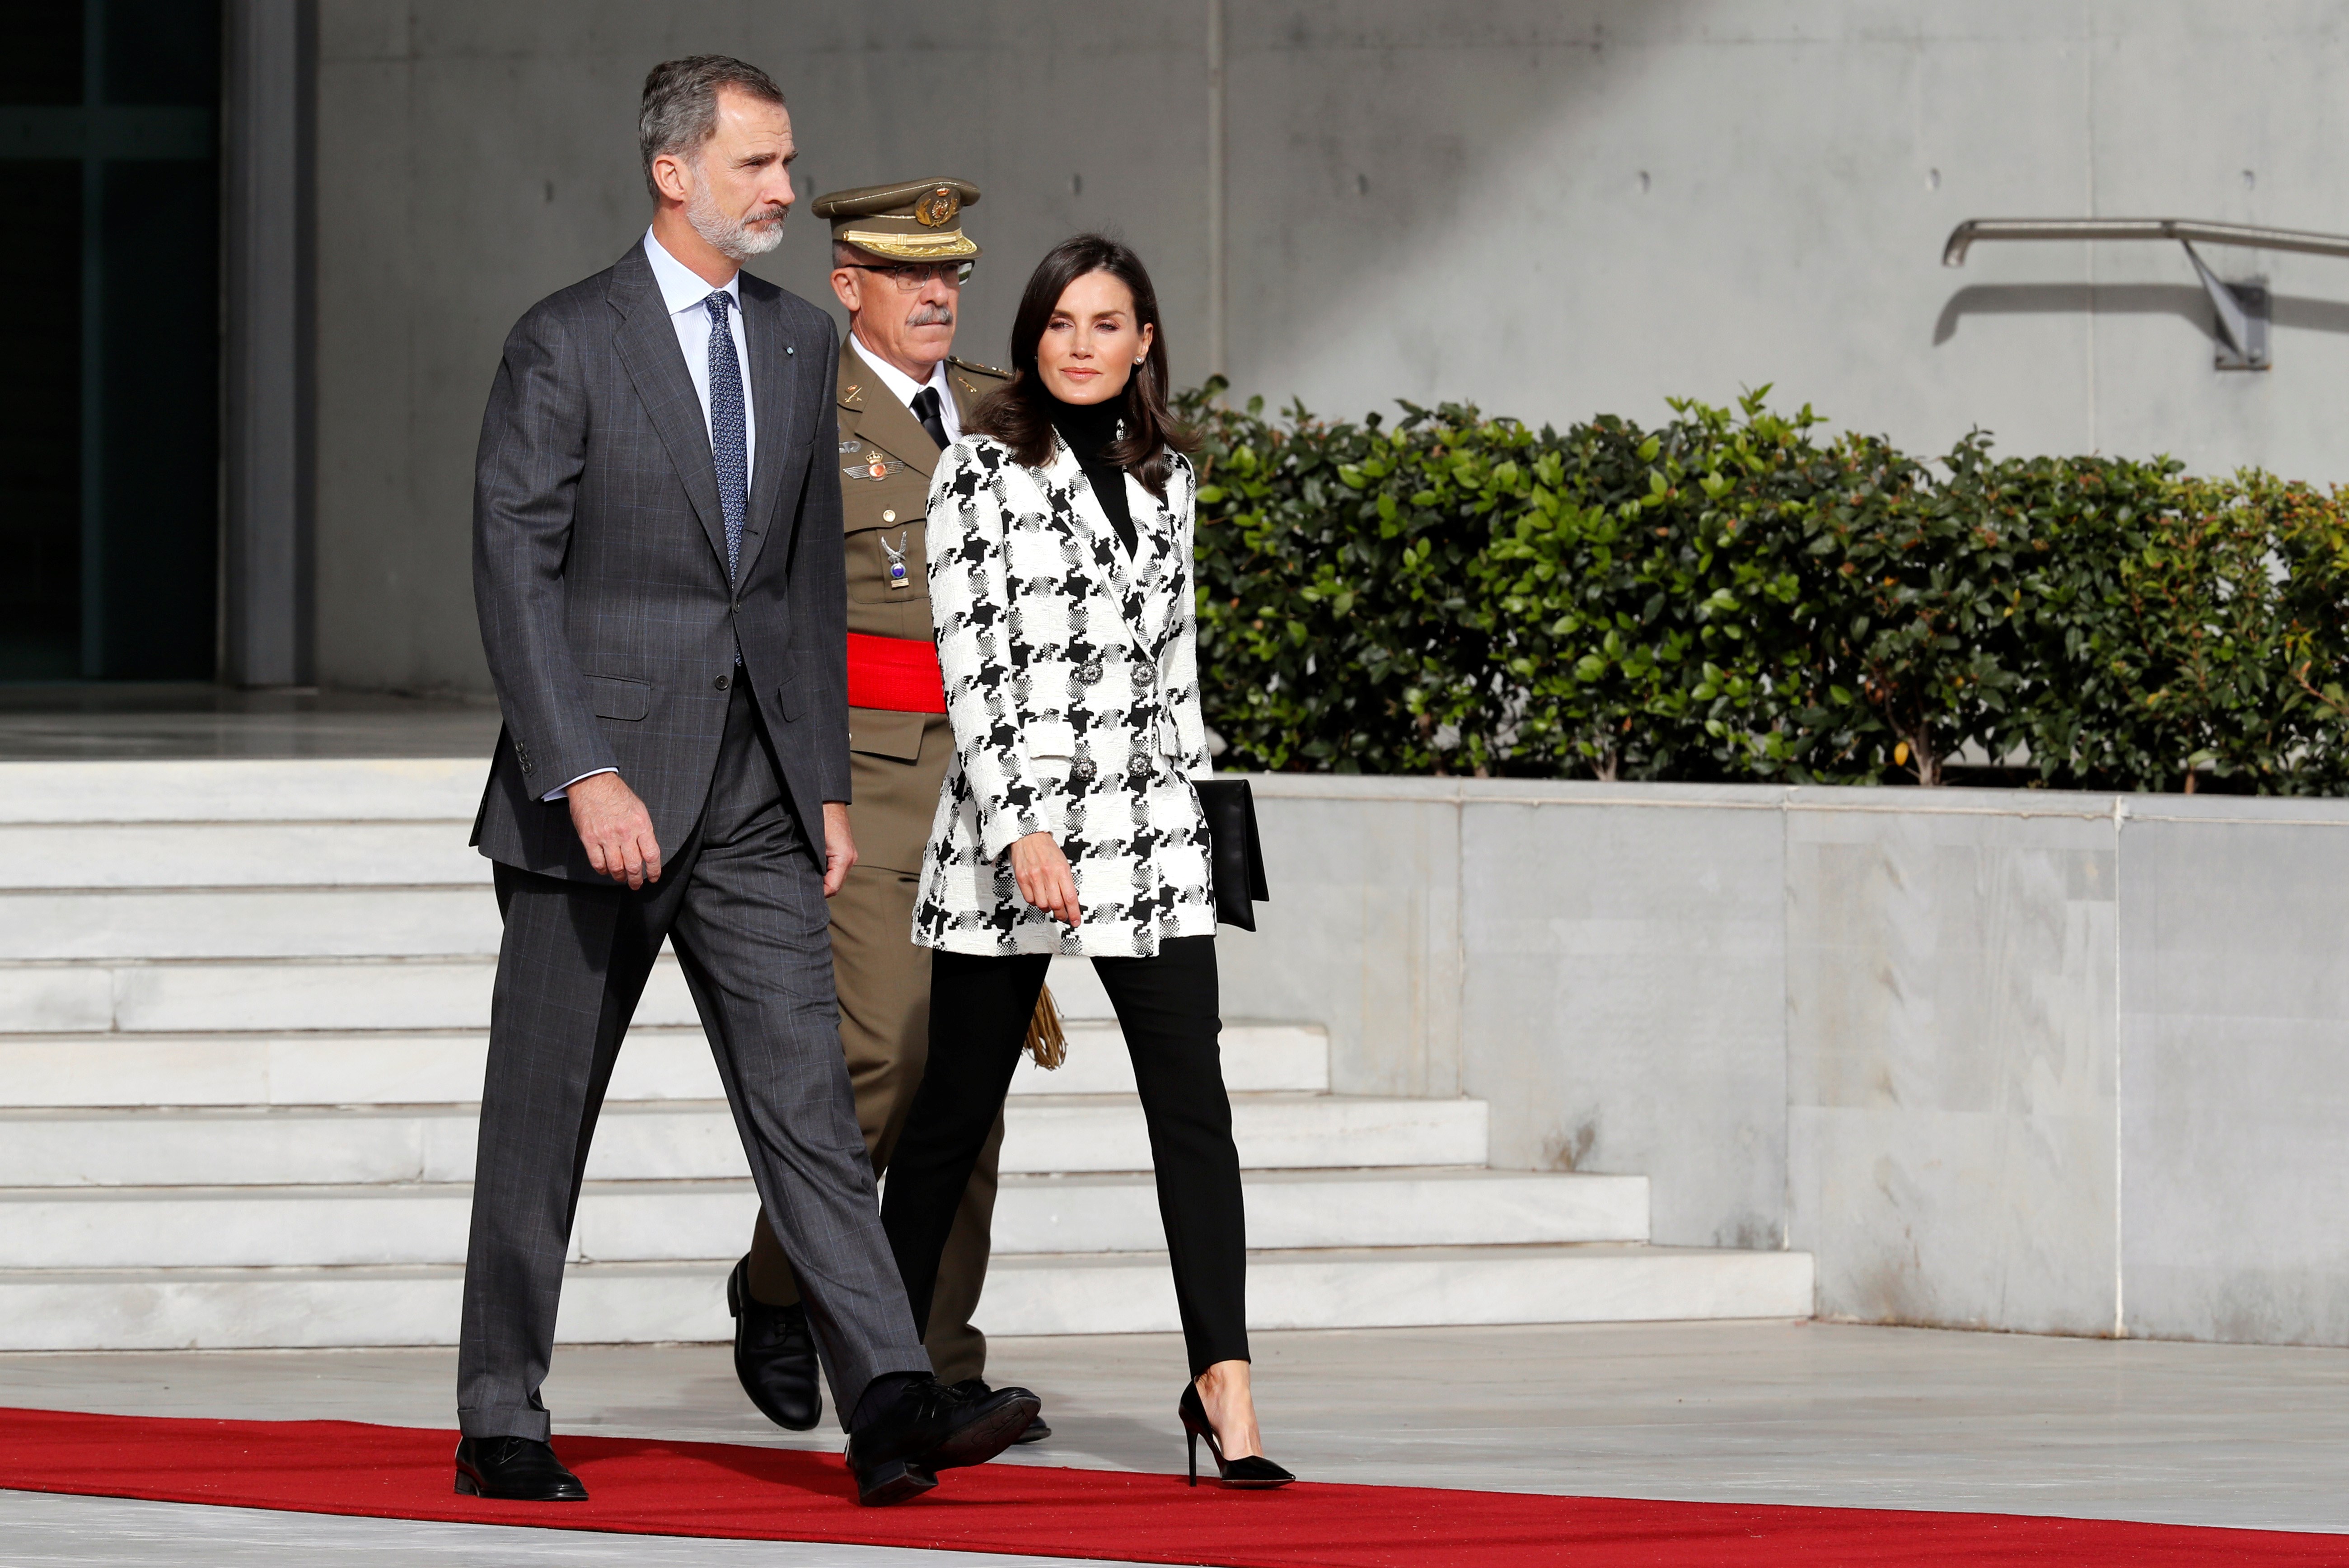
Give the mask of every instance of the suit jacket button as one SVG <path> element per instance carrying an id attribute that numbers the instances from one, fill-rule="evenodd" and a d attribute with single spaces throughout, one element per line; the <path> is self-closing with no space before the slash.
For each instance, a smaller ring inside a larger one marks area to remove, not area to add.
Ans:
<path id="1" fill-rule="evenodd" d="M 719 691 L 727 691 L 730 686 L 730 676 L 722 675 L 714 678 L 714 688 Z"/>

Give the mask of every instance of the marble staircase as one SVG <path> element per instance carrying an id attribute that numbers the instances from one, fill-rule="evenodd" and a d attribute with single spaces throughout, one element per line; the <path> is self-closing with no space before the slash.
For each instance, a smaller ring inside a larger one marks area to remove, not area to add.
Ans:
<path id="1" fill-rule="evenodd" d="M 0 764 L 0 1349 L 437 1345 L 453 1337 L 497 923 L 484 863 L 464 845 L 480 767 L 470 760 Z M 1648 1246 L 1645 1178 L 1489 1170 L 1484 1103 L 1333 1095 L 1325 1035 L 1311 1026 L 1243 1022 L 1226 1027 L 1225 1055 L 1247 1190 L 1253 1321 L 1263 1327 L 1807 1315 L 1813 1285 L 1808 1256 Z M 679 975 L 665 958 L 647 993 L 600 1125 L 574 1233 L 560 1334 L 573 1343 L 714 1339 L 728 1334 L 721 1282 L 757 1209 L 738 1141 Z M 1076 1019 L 1062 1070 L 1021 1069 L 1009 1114 L 992 1268 L 979 1322 L 994 1334 L 1161 1330 L 1176 1326 L 1141 1116 L 1114 1023 Z"/>

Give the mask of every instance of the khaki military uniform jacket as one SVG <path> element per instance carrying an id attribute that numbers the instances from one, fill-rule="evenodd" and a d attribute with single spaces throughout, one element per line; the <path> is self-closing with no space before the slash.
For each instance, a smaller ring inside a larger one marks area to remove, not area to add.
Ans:
<path id="1" fill-rule="evenodd" d="M 911 411 L 897 399 L 844 334 L 840 350 L 836 398 L 847 583 L 847 630 L 852 633 L 931 642 L 934 634 L 927 582 L 925 511 L 939 452 Z M 861 864 L 917 876 L 954 744 L 947 717 L 851 707 L 852 829 Z M 946 378 L 966 430 L 980 398 L 1008 378 L 1004 373 L 953 357 Z M 905 586 L 892 587 L 892 551 L 903 556 Z"/>

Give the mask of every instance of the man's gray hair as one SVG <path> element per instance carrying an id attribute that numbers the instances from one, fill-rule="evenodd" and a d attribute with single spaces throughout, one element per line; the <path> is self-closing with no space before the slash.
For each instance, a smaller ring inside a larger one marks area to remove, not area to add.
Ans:
<path id="1" fill-rule="evenodd" d="M 657 201 L 660 193 L 652 178 L 652 164 L 660 155 L 696 155 L 716 131 L 718 89 L 730 87 L 757 99 L 781 107 L 786 100 L 774 81 L 760 68 L 729 56 L 703 55 L 663 62 L 649 71 L 644 85 L 639 119 L 639 142 L 647 189 Z"/>

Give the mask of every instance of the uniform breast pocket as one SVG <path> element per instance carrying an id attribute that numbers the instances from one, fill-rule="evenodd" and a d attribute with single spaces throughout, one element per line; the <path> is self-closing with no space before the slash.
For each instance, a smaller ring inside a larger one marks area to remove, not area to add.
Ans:
<path id="1" fill-rule="evenodd" d="M 927 602 L 924 524 L 919 511 L 899 514 L 910 521 L 892 521 L 850 533 L 845 540 L 848 598 L 854 603 Z"/>

